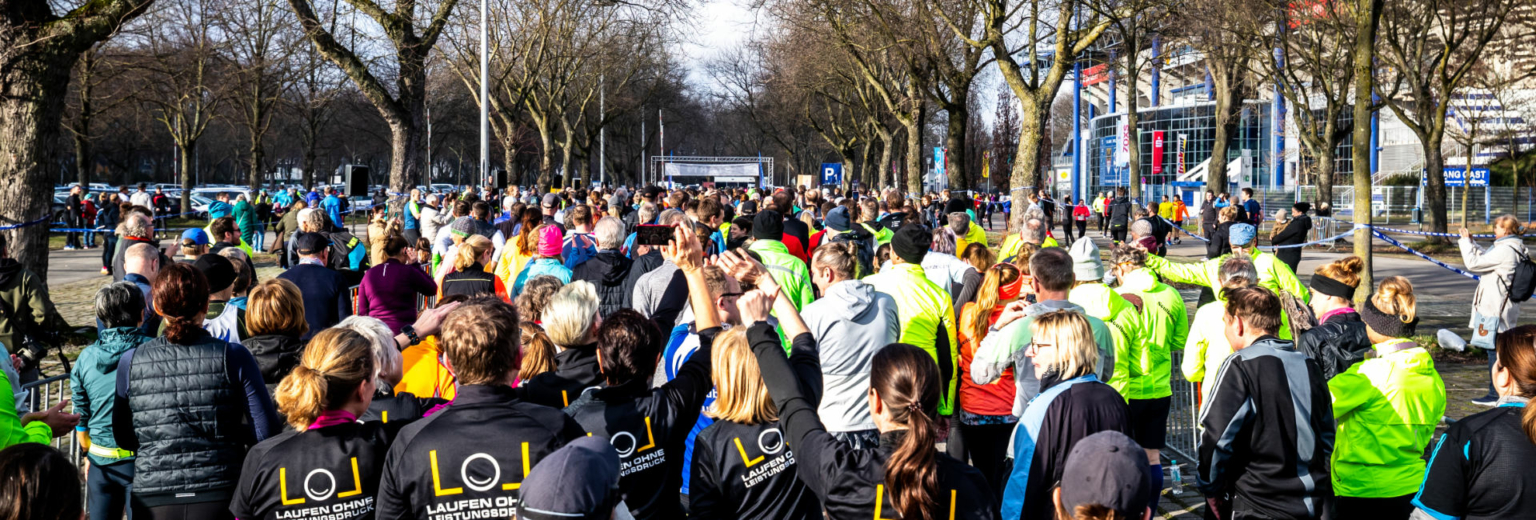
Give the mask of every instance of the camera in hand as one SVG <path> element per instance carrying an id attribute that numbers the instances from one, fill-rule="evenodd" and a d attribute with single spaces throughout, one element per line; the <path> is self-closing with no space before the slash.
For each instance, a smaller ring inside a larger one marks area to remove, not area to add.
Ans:
<path id="1" fill-rule="evenodd" d="M 641 245 L 658 246 L 668 244 L 670 240 L 674 239 L 674 233 L 675 227 L 667 225 L 640 225 L 636 227 L 636 232 L 635 245 Z"/>

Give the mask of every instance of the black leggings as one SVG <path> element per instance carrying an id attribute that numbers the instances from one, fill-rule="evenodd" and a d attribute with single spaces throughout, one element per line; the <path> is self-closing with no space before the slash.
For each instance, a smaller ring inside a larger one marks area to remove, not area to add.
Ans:
<path id="1" fill-rule="evenodd" d="M 1358 518 L 1369 518 L 1385 520 L 1407 520 L 1413 512 L 1414 507 L 1411 502 L 1413 494 L 1398 497 L 1372 498 L 1346 497 L 1342 496 L 1336 497 L 1336 513 L 1335 518 L 1345 519 Z"/>
<path id="2" fill-rule="evenodd" d="M 149 515 L 152 520 L 233 520 L 234 516 L 229 509 L 229 501 L 215 501 L 186 504 L 178 504 L 149 507 Z"/>
<path id="3" fill-rule="evenodd" d="M 1127 233 L 1127 226 L 1122 225 L 1120 226 L 1111 226 L 1110 232 L 1114 243 L 1118 244 L 1125 241 Z"/>
<path id="4" fill-rule="evenodd" d="M 968 452 L 970 463 L 982 473 L 989 483 L 994 497 L 1001 499 L 1008 476 L 1008 467 L 1005 463 L 1006 453 L 1010 438 L 1016 424 L 962 425 L 958 426 L 960 434 L 964 437 L 963 449 Z M 959 460 L 967 461 L 963 453 Z M 954 451 L 949 452 L 954 457 Z"/>
<path id="5" fill-rule="evenodd" d="M 1079 238 L 1087 236 L 1086 235 L 1088 223 L 1086 220 L 1078 220 L 1076 222 L 1078 234 L 1077 235 Z"/>

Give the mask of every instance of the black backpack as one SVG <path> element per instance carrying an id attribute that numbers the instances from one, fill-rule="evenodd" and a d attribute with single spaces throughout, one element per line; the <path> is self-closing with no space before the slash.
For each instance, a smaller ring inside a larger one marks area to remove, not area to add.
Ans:
<path id="1" fill-rule="evenodd" d="M 858 264 L 856 278 L 862 278 L 873 273 L 874 237 L 860 226 L 856 226 L 849 231 L 835 234 L 827 241 L 831 243 L 852 243 L 856 245 Z"/>
<path id="2" fill-rule="evenodd" d="M 1528 301 L 1536 290 L 1536 262 L 1532 262 L 1528 256 L 1522 253 L 1511 278 L 1508 289 L 1509 300 L 1518 303 Z"/>

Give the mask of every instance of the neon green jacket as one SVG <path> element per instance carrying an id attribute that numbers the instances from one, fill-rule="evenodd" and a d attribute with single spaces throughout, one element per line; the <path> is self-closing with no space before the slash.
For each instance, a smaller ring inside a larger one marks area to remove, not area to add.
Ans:
<path id="1" fill-rule="evenodd" d="M 1221 367 L 1233 351 L 1224 334 L 1223 314 L 1225 313 L 1224 302 L 1216 301 L 1199 307 L 1191 324 L 1184 346 L 1184 355 L 1181 368 L 1186 380 L 1201 383 L 1202 402 L 1207 398 L 1214 387 Z M 1276 336 L 1284 340 L 1292 340 L 1288 318 L 1282 311 L 1281 316 L 1282 323 Z"/>
<path id="2" fill-rule="evenodd" d="M 1415 493 L 1423 481 L 1426 465 L 1422 457 L 1446 408 L 1446 389 L 1430 355 L 1424 348 L 1418 346 L 1382 355 L 1383 349 L 1412 340 L 1394 339 L 1373 346 L 1379 357 L 1358 363 L 1328 382 L 1337 428 L 1336 446 L 1332 456 L 1332 479 L 1336 496 L 1373 498 L 1394 497 Z"/>
<path id="3" fill-rule="evenodd" d="M 1134 305 L 1103 283 L 1086 283 L 1073 288 L 1069 293 L 1068 300 L 1072 303 L 1082 307 L 1087 315 L 1100 319 L 1109 327 L 1114 343 L 1114 352 L 1111 379 L 1105 382 L 1124 395 L 1128 386 L 1136 376 L 1132 372 L 1137 370 L 1134 366 L 1132 354 L 1144 334 L 1142 320 Z"/>
<path id="4" fill-rule="evenodd" d="M 1221 287 L 1219 272 L 1220 267 L 1230 254 L 1196 263 L 1175 263 L 1155 255 L 1149 255 L 1145 266 L 1160 275 L 1168 282 L 1179 282 L 1205 286 L 1215 289 Z M 1287 265 L 1277 259 L 1273 254 L 1254 249 L 1252 253 L 1252 259 L 1259 277 L 1259 285 L 1273 291 L 1278 295 L 1282 290 L 1298 297 L 1304 302 L 1310 302 L 1310 291 Z M 1217 299 L 1222 299 L 1221 292 L 1216 290 Z"/>
<path id="5" fill-rule="evenodd" d="M 1154 399 L 1171 396 L 1171 352 L 1183 348 L 1189 333 L 1189 319 L 1183 298 L 1174 288 L 1162 283 L 1147 269 L 1138 269 L 1125 276 L 1117 292 L 1122 295 L 1135 294 L 1141 298 L 1142 335 L 1129 350 L 1126 360 L 1129 378 L 1125 380 L 1125 387 L 1115 387 L 1128 399 Z"/>
<path id="6" fill-rule="evenodd" d="M 938 361 L 939 328 L 943 327 L 943 340 L 948 341 L 949 366 L 954 367 L 945 385 L 939 408 L 941 415 L 951 415 L 957 388 L 958 360 L 957 323 L 951 296 L 944 290 L 929 281 L 922 267 L 917 264 L 900 263 L 892 265 L 878 273 L 865 278 L 865 282 L 873 286 L 877 292 L 888 294 L 895 300 L 900 323 L 900 342 L 914 345 L 925 350 Z"/>
<path id="7" fill-rule="evenodd" d="M 765 266 L 798 311 L 815 299 L 809 272 L 806 263 L 788 252 L 787 248 L 781 241 L 758 239 L 749 246 L 750 250 L 758 253 Z"/>
<path id="8" fill-rule="evenodd" d="M 972 243 L 979 243 L 984 245 L 988 245 L 986 231 L 975 222 L 974 223 L 974 216 L 964 237 L 963 237 L 967 244 Z"/>
<path id="9" fill-rule="evenodd" d="M 859 224 L 874 236 L 878 245 L 884 245 L 890 243 L 895 233 L 878 223 L 872 225 L 868 223 Z"/>
<path id="10" fill-rule="evenodd" d="M 12 384 L 4 373 L 0 370 L 0 449 L 21 443 L 36 443 L 45 444 L 49 442 L 52 436 L 52 430 L 47 424 L 40 421 L 34 421 L 24 425 L 20 423 L 20 419 L 16 412 L 15 399 Z"/>

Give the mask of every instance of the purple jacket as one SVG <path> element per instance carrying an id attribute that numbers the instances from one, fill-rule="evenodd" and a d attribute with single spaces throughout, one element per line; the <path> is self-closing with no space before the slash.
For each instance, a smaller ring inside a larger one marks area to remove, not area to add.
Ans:
<path id="1" fill-rule="evenodd" d="M 397 335 L 404 326 L 414 323 L 417 317 L 417 295 L 430 296 L 436 293 L 436 285 L 432 278 L 420 268 L 407 265 L 392 258 L 365 271 L 357 299 L 357 315 L 379 318 Z"/>

